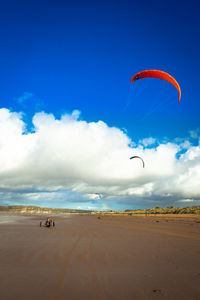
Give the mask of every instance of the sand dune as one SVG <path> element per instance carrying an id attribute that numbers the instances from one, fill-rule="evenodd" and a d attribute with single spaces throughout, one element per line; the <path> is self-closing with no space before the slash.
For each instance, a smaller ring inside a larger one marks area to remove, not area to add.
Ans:
<path id="1" fill-rule="evenodd" d="M 133 216 L 129 217 L 109 216 L 99 219 L 95 216 L 71 216 L 66 217 L 56 216 L 56 228 L 39 228 L 39 220 L 46 218 L 39 216 L 24 216 L 11 223 L 0 223 L 0 295 L 1 299 L 90 299 L 107 300 L 130 299 L 200 299 L 200 228 L 199 217 L 157 217 Z"/>

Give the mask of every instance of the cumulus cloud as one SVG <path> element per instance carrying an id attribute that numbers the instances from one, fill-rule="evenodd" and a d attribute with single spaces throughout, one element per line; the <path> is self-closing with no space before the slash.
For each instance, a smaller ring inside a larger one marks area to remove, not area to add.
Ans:
<path id="1" fill-rule="evenodd" d="M 110 127 L 102 121 L 90 122 L 79 120 L 80 113 L 77 109 L 70 114 L 63 115 L 60 119 L 56 119 L 53 114 L 48 114 L 41 112 L 34 115 L 33 120 L 34 132 L 26 133 L 26 125 L 22 120 L 22 115 L 5 109 L 0 109 L 0 199 L 8 199 L 8 195 L 12 195 L 12 199 L 18 199 L 24 195 L 29 199 L 37 201 L 44 199 L 44 195 L 48 195 L 50 201 L 58 197 L 59 201 L 65 201 L 64 191 L 70 191 L 79 197 L 81 202 L 88 201 L 98 202 L 103 199 L 125 201 L 132 203 L 137 199 L 153 201 L 157 199 L 171 199 L 175 202 L 185 199 L 200 200 L 200 145 L 192 146 L 189 140 L 182 141 L 182 145 L 172 142 L 155 144 L 156 140 L 152 138 L 144 139 L 138 146 L 128 137 L 126 132 L 114 127 Z M 129 160 L 131 155 L 139 155 L 145 160 L 145 167 L 143 170 L 140 160 Z M 185 151 L 177 159 L 177 154 L 185 147 Z M 77 201 L 73 196 L 70 201 Z"/>

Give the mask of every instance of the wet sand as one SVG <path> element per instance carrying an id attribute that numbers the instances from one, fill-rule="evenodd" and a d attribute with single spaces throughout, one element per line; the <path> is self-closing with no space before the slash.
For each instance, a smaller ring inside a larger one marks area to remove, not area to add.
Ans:
<path id="1" fill-rule="evenodd" d="M 66 217 L 56 216 L 56 228 L 39 228 L 39 221 L 46 218 L 39 216 L 23 216 L 11 223 L 0 223 L 0 298 L 4 300 L 11 299 L 57 299 L 119 300 L 132 299 L 191 299 L 195 300 L 200 299 L 200 216 L 183 217 L 157 216 L 107 216 L 100 219 L 95 216 L 76 216 L 72 215 Z"/>

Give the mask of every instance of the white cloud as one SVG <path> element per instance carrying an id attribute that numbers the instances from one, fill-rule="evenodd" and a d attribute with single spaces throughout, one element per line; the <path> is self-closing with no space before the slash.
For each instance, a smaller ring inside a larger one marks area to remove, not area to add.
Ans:
<path id="1" fill-rule="evenodd" d="M 133 147 L 134 143 L 124 131 L 114 127 L 110 127 L 102 121 L 90 122 L 79 120 L 80 112 L 76 110 L 71 115 L 67 114 L 62 116 L 60 120 L 55 119 L 54 115 L 42 112 L 34 115 L 33 122 L 35 131 L 31 133 L 25 133 L 26 125 L 22 120 L 21 114 L 12 112 L 6 109 L 0 109 L 0 185 L 1 199 L 12 192 L 13 199 L 18 199 L 19 193 L 29 195 L 28 198 L 37 200 L 44 199 L 44 193 L 53 193 L 55 199 L 57 192 L 68 190 L 75 193 L 84 195 L 80 200 L 99 202 L 102 198 L 128 197 L 134 202 L 135 197 L 143 199 L 154 199 L 169 198 L 178 201 L 185 199 L 200 199 L 200 146 L 193 146 L 186 140 L 180 145 L 173 143 L 161 143 L 156 147 L 144 148 L 156 142 L 154 138 L 142 139 L 143 146 Z M 143 169 L 140 160 L 129 160 L 132 155 L 140 155 L 145 160 L 145 168 Z M 183 146 L 187 150 L 177 160 L 176 155 Z"/>
<path id="2" fill-rule="evenodd" d="M 195 200 L 191 199 L 183 199 L 181 200 L 176 201 L 178 202 L 193 202 Z"/>
<path id="3" fill-rule="evenodd" d="M 85 194 L 85 198 L 91 200 L 98 200 L 102 198 L 102 195 L 97 193 L 93 194 Z"/>
<path id="4" fill-rule="evenodd" d="M 98 207 L 90 206 L 86 207 L 89 209 L 87 210 L 99 210 L 101 208 Z"/>
<path id="5" fill-rule="evenodd" d="M 200 130 L 198 127 L 196 130 L 192 130 L 189 132 L 191 137 L 194 139 L 197 139 L 199 136 Z"/>
<path id="6" fill-rule="evenodd" d="M 191 143 L 187 140 L 186 140 L 180 144 L 180 147 L 183 149 L 189 149 L 191 147 Z"/>
<path id="7" fill-rule="evenodd" d="M 150 146 L 148 145 L 153 145 L 156 141 L 156 139 L 151 137 L 147 138 L 146 138 L 139 141 L 139 143 L 143 144 L 145 147 Z"/>

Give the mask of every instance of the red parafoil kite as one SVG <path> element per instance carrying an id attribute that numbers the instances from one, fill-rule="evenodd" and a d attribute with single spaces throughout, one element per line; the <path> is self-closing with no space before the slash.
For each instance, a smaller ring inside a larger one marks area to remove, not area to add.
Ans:
<path id="1" fill-rule="evenodd" d="M 179 93 L 179 98 L 178 102 L 180 102 L 181 95 L 181 91 L 180 87 L 178 83 L 172 76 L 167 73 L 163 71 L 157 70 L 146 70 L 138 73 L 131 78 L 131 83 L 132 83 L 137 80 L 144 78 L 149 78 L 147 77 L 153 78 L 157 78 L 165 80 L 173 84 L 177 89 Z"/>

